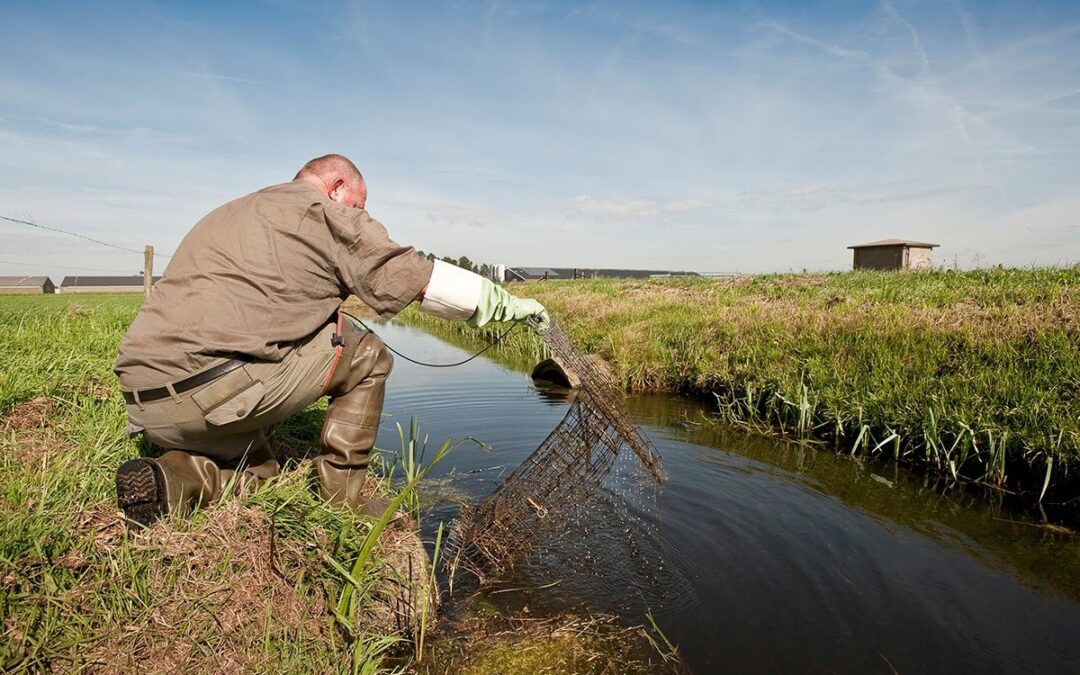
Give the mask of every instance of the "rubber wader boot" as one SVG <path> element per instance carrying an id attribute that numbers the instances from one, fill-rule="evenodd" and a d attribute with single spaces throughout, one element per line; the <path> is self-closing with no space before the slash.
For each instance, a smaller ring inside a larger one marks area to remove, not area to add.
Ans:
<path id="1" fill-rule="evenodd" d="M 365 515 L 378 517 L 390 506 L 388 501 L 365 496 L 365 482 L 371 452 L 374 447 L 384 400 L 386 378 L 392 369 L 393 358 L 379 338 L 370 332 L 359 330 L 349 319 L 339 320 L 339 333 L 343 339 L 342 352 L 335 368 L 329 377 L 326 392 L 331 396 L 320 439 L 322 454 L 314 460 L 314 470 L 318 480 L 320 495 L 330 503 L 348 506 Z"/>
<path id="2" fill-rule="evenodd" d="M 125 463 L 117 470 L 116 481 L 118 504 L 129 523 L 135 526 L 147 526 L 166 514 L 187 515 L 200 506 L 208 504 L 220 498 L 235 477 L 237 490 L 260 483 L 278 473 L 278 464 L 272 453 L 265 430 L 260 430 L 251 449 L 241 454 L 239 460 L 221 464 L 211 457 L 186 451 L 170 450 L 158 458 L 136 458 Z"/>

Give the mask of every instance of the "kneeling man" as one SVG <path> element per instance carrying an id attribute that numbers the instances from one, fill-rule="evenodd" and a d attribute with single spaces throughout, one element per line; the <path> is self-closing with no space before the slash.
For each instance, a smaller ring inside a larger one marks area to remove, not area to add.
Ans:
<path id="1" fill-rule="evenodd" d="M 465 320 L 477 328 L 493 320 L 512 320 L 547 314 L 537 301 L 517 298 L 479 275 L 440 261 L 431 262 L 391 240 L 385 228 L 364 210 L 368 188 L 353 162 L 337 154 L 309 160 L 292 180 L 231 201 L 206 215 L 186 236 L 123 339 L 115 368 L 127 404 L 128 428 L 166 451 L 159 458 L 134 458 L 117 469 L 117 502 L 131 523 L 145 525 L 167 513 L 183 513 L 219 498 L 231 478 L 259 482 L 277 474 L 279 468 L 269 446 L 270 426 L 300 412 L 323 395 L 330 399 L 314 465 L 319 491 L 325 499 L 373 514 L 384 507 L 366 501 L 363 485 L 379 422 L 392 358 L 380 339 L 341 314 L 340 305 L 351 293 L 387 319 L 417 299 L 421 310 L 449 320 Z"/>

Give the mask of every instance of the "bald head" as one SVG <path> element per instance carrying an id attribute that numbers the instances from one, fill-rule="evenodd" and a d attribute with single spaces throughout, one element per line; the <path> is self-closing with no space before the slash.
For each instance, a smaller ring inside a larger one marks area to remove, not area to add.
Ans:
<path id="1" fill-rule="evenodd" d="M 299 170 L 294 179 L 303 180 L 313 185 L 334 201 L 355 208 L 363 208 L 366 202 L 367 190 L 363 176 L 351 160 L 342 155 L 336 154 L 329 154 L 310 160 Z"/>

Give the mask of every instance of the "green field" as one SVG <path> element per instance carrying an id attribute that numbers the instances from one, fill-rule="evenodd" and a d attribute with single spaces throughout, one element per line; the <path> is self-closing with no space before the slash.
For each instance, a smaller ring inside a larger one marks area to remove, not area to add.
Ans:
<path id="1" fill-rule="evenodd" d="M 376 672 L 387 649 L 408 655 L 420 631 L 398 631 L 391 605 L 402 593 L 428 587 L 430 578 L 398 579 L 396 570 L 411 556 L 417 574 L 426 567 L 415 559 L 426 555 L 408 529 L 361 521 L 312 497 L 305 470 L 290 470 L 268 487 L 203 510 L 190 519 L 160 524 L 137 536 L 127 532 L 115 507 L 114 472 L 119 463 L 140 453 L 139 443 L 126 437 L 124 407 L 111 368 L 121 336 L 138 309 L 140 296 L 0 297 L 0 671 L 5 672 L 135 672 Z M 284 454 L 295 455 L 314 445 L 321 423 L 321 414 L 304 414 L 280 430 L 276 444 Z M 413 485 L 398 473 L 399 500 L 412 504 Z M 416 612 L 428 612 L 419 601 Z"/>
<path id="2" fill-rule="evenodd" d="M 672 390 L 707 397 L 717 404 L 719 420 L 782 435 L 823 442 L 845 453 L 886 456 L 961 480 L 972 481 L 1017 494 L 1030 503 L 1063 504 L 1077 497 L 1080 466 L 1080 267 L 1071 268 L 921 273 L 866 272 L 818 275 L 769 275 L 719 280 L 697 279 L 555 281 L 509 285 L 514 294 L 535 297 L 545 304 L 580 347 L 609 359 L 628 388 Z M 465 332 L 470 329 L 429 318 L 410 308 L 403 319 L 439 332 Z M 507 350 L 537 356 L 541 345 L 523 329 L 508 337 Z"/>

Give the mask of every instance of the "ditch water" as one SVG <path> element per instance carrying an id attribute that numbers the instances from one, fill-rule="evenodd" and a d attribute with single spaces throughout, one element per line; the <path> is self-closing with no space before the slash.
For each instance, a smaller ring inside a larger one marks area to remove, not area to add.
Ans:
<path id="1" fill-rule="evenodd" d="M 692 672 L 951 673 L 1080 673 L 1080 539 L 1047 529 L 985 499 L 885 465 L 869 465 L 847 457 L 740 434 L 704 422 L 707 411 L 700 403 L 663 394 L 628 397 L 632 421 L 643 426 L 662 456 L 669 479 L 659 490 L 602 491 L 593 503 L 505 579 L 486 590 L 487 601 L 499 611 L 540 617 L 587 611 L 615 615 L 626 625 L 646 624 L 649 611 Z M 567 394 L 534 385 L 526 363 L 511 365 L 481 357 L 459 368 L 426 369 L 397 358 L 389 383 L 379 448 L 400 448 L 395 420 L 405 427 L 416 414 L 433 450 L 445 439 L 477 438 L 489 448 L 465 443 L 432 471 L 424 527 L 429 538 L 440 521 L 451 522 L 461 500 L 481 500 L 537 446 L 563 417 L 569 404 Z M 411 357 L 430 362 L 455 362 L 472 353 L 413 328 L 390 322 L 374 327 L 389 345 Z M 633 483 L 625 469 L 616 482 Z"/>

